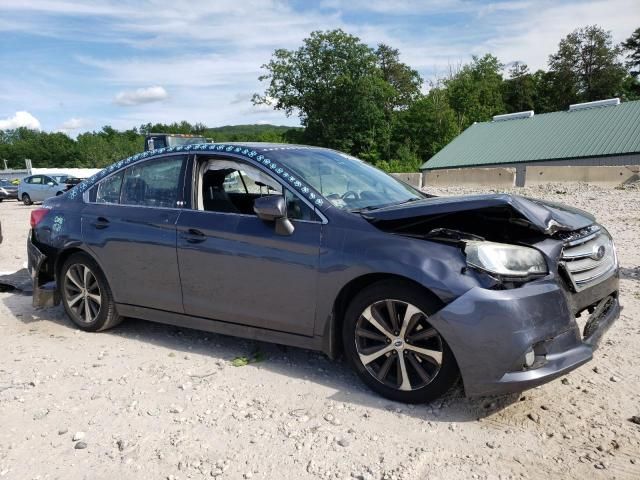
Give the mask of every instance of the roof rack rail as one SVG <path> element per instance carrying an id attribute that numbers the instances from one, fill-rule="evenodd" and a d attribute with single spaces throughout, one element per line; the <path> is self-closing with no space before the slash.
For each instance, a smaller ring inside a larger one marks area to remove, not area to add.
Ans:
<path id="1" fill-rule="evenodd" d="M 569 105 L 569 111 L 573 111 L 591 108 L 598 107 L 611 106 L 620 105 L 620 99 L 616 97 L 616 98 L 607 99 L 589 102 L 574 104 Z"/>

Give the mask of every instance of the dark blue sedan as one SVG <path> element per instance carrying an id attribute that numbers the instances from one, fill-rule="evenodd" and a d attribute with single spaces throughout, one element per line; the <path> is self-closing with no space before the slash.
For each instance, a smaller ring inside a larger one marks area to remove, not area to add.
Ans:
<path id="1" fill-rule="evenodd" d="M 618 316 L 618 264 L 612 238 L 588 213 L 565 206 L 504 194 L 457 197 L 430 197 L 351 156 L 331 150 L 304 146 L 261 144 L 199 144 L 156 149 L 119 161 L 32 212 L 28 247 L 35 306 L 62 304 L 71 320 L 84 331 L 103 331 L 130 317 L 320 350 L 333 358 L 342 352 L 364 382 L 379 394 L 402 402 L 425 402 L 444 394 L 461 376 L 467 395 L 496 394 L 526 389 L 560 376 L 590 360 L 602 335 Z M 576 316 L 586 319 L 579 327 Z"/>

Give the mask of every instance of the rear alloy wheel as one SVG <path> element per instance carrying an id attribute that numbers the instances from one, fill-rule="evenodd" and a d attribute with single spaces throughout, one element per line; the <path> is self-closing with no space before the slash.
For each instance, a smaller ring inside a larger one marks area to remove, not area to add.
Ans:
<path id="1" fill-rule="evenodd" d="M 23 204 L 27 206 L 32 205 L 33 202 L 32 201 L 30 197 L 27 193 L 22 194 L 22 198 Z"/>
<path id="2" fill-rule="evenodd" d="M 111 292 L 104 276 L 93 259 L 81 252 L 70 256 L 61 268 L 60 285 L 64 307 L 71 320 L 80 328 L 87 331 L 98 331 L 107 329 L 118 324 L 122 318 L 117 314 Z"/>
<path id="3" fill-rule="evenodd" d="M 369 387 L 387 398 L 408 403 L 423 403 L 433 400 L 448 391 L 458 378 L 458 369 L 454 358 L 446 343 L 439 333 L 429 322 L 428 314 L 437 311 L 438 306 L 419 289 L 409 284 L 392 281 L 373 285 L 357 296 L 347 310 L 343 339 L 346 353 L 357 372 Z"/>

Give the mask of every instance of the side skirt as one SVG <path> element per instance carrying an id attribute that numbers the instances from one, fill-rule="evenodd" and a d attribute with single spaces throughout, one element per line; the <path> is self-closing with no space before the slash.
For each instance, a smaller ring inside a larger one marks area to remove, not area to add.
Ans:
<path id="1" fill-rule="evenodd" d="M 171 325 L 244 338 L 254 340 L 287 345 L 302 348 L 323 351 L 323 337 L 310 337 L 226 322 L 159 310 L 123 304 L 117 304 L 117 311 L 121 316 L 141 319 Z"/>

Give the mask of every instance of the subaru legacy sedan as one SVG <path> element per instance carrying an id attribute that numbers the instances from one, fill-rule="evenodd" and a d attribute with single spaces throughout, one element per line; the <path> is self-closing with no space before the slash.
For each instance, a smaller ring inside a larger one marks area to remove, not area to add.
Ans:
<path id="1" fill-rule="evenodd" d="M 253 339 L 319 350 L 333 358 L 342 353 L 366 385 L 384 397 L 403 402 L 427 402 L 445 393 L 461 376 L 466 395 L 473 396 L 521 391 L 563 375 L 590 360 L 604 332 L 619 315 L 619 269 L 613 239 L 590 214 L 570 207 L 507 194 L 431 197 L 346 154 L 323 148 L 270 144 L 200 144 L 156 149 L 119 161 L 32 212 L 28 244 L 29 266 L 34 282 L 34 304 L 42 307 L 62 302 L 69 317 L 81 330 L 98 331 L 116 326 L 125 316 Z"/>

